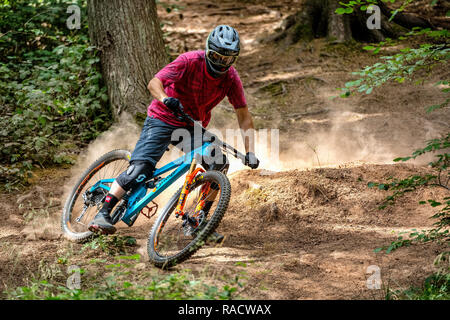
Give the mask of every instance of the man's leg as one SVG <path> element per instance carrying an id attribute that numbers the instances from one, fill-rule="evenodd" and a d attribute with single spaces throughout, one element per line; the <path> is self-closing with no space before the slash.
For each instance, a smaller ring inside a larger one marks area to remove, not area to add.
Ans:
<path id="1" fill-rule="evenodd" d="M 105 198 L 105 202 L 99 212 L 89 226 L 89 230 L 94 231 L 100 231 L 109 234 L 116 232 L 116 228 L 113 226 L 110 214 L 113 209 L 127 191 L 132 190 L 138 187 L 142 184 L 149 178 L 151 178 L 154 168 L 154 167 L 150 162 L 137 160 L 132 162 L 126 171 L 119 175 L 113 183 L 110 191 Z"/>
<path id="2" fill-rule="evenodd" d="M 98 231 L 109 234 L 114 233 L 117 229 L 113 226 L 110 214 L 112 210 L 126 192 L 134 190 L 141 185 L 147 180 L 151 178 L 157 162 L 159 161 L 170 143 L 171 133 L 175 128 L 159 120 L 147 117 L 139 139 L 131 157 L 129 167 L 115 179 L 100 211 L 89 225 L 89 230 L 94 231 Z"/>

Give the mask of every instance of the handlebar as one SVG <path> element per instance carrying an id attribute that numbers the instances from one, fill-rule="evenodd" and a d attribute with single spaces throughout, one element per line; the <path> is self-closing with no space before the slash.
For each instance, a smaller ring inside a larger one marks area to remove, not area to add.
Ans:
<path id="1" fill-rule="evenodd" d="M 245 165 L 245 160 L 246 156 L 230 145 L 220 140 L 217 136 L 210 132 L 204 127 L 202 125 L 200 122 L 195 120 L 190 116 L 184 112 L 183 107 L 180 102 L 180 109 L 176 111 L 170 110 L 177 116 L 181 116 L 182 120 L 186 120 L 193 123 L 194 126 L 199 126 L 197 127 L 201 128 L 203 134 L 206 135 L 205 134 L 209 137 L 214 137 L 214 141 L 213 143 L 218 145 L 222 147 L 224 149 L 229 152 L 235 157 L 241 160 Z"/>

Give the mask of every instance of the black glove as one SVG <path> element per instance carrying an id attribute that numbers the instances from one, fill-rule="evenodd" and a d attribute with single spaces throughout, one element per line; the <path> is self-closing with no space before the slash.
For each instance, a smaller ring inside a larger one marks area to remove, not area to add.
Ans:
<path id="1" fill-rule="evenodd" d="M 253 152 L 247 152 L 245 157 L 245 161 L 244 163 L 245 165 L 250 167 L 250 168 L 254 169 L 258 168 L 260 161 L 258 160 Z"/>
<path id="2" fill-rule="evenodd" d="M 169 97 L 167 97 L 163 99 L 163 103 L 175 114 L 178 115 L 182 110 L 180 102 L 177 98 Z"/>

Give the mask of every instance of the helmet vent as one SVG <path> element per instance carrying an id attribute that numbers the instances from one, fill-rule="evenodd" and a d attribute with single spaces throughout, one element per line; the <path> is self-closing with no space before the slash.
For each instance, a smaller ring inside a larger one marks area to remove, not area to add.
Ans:
<path id="1" fill-rule="evenodd" d="M 207 40 L 206 46 L 206 50 L 212 50 L 225 55 L 231 54 L 238 57 L 240 49 L 240 40 L 237 31 L 233 28 L 229 26 L 225 25 L 218 25 L 211 33 Z"/>

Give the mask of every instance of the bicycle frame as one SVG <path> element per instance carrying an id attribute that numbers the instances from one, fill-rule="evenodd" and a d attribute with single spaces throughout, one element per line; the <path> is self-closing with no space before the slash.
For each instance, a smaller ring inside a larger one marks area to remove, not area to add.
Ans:
<path id="1" fill-rule="evenodd" d="M 157 182 L 156 186 L 147 194 L 148 188 L 146 184 L 143 185 L 134 191 L 128 198 L 128 206 L 121 220 L 125 223 L 130 226 L 132 225 L 143 208 L 188 171 L 194 158 L 197 154 L 203 156 L 207 154 L 207 149 L 211 144 L 211 142 L 204 142 L 202 146 L 179 158 L 154 171 L 152 179 L 156 178 L 167 172 L 174 170 L 174 171 L 164 178 Z M 111 179 L 101 179 L 90 188 L 91 192 L 100 187 L 108 191 L 110 190 L 110 187 L 105 184 L 114 182 L 115 178 Z"/>
<path id="2" fill-rule="evenodd" d="M 195 149 L 189 153 L 160 168 L 155 170 L 151 179 L 157 178 L 163 174 L 175 169 L 171 174 L 159 181 L 153 189 L 147 194 L 148 188 L 146 184 L 140 187 L 131 194 L 128 198 L 127 210 L 120 219 L 128 225 L 132 226 L 138 215 L 144 207 L 183 175 L 189 171 L 192 161 L 197 153 L 202 156 L 207 155 L 207 148 L 212 144 L 219 144 L 221 148 L 230 153 L 237 158 L 245 162 L 245 156 L 233 147 L 221 141 L 213 134 L 209 132 L 198 122 L 182 111 L 179 111 L 183 118 L 193 123 L 193 125 L 201 128 L 203 134 L 214 140 L 204 141 L 201 147 Z M 101 179 L 88 190 L 92 191 L 99 187 L 103 188 L 109 192 L 111 188 L 104 183 L 113 183 L 115 179 Z M 205 199 L 200 199 L 201 201 L 197 207 L 197 211 L 201 209 Z M 177 213 L 182 214 L 183 205 L 177 207 Z M 202 197 L 208 193 L 203 192 Z"/>

